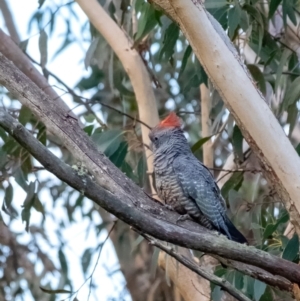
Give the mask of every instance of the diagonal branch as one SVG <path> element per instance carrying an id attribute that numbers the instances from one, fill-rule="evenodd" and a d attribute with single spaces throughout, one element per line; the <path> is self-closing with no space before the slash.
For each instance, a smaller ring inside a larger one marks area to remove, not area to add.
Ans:
<path id="1" fill-rule="evenodd" d="M 291 292 L 293 291 L 293 285 L 291 282 L 284 278 L 279 276 L 275 277 L 272 274 L 265 271 L 257 267 L 256 267 L 227 259 L 222 258 L 219 256 L 212 256 L 215 258 L 219 260 L 224 265 L 235 269 L 254 278 L 259 279 L 264 282 L 271 286 L 281 288 L 279 289 Z"/>
<path id="2" fill-rule="evenodd" d="M 175 251 L 173 247 L 167 246 L 165 244 L 142 233 L 140 233 L 144 238 L 148 240 L 150 244 L 159 248 L 182 264 L 190 269 L 200 276 L 208 280 L 222 288 L 235 298 L 240 301 L 250 301 L 250 299 L 243 294 L 233 286 L 226 280 L 219 277 L 211 273 L 206 271 L 206 269 L 202 268 L 188 258 L 179 254 Z"/>
<path id="3" fill-rule="evenodd" d="M 67 105 L 61 100 L 59 96 L 55 91 L 49 84 L 46 79 L 34 66 L 29 59 L 8 35 L 6 35 L 0 28 L 0 52 L 4 55 L 10 60 L 25 74 L 41 89 L 47 94 L 48 94 L 50 98 L 54 100 L 59 100 L 56 105 L 60 105 L 63 109 L 68 109 Z M 74 113 L 70 112 L 70 116 Z"/>
<path id="4" fill-rule="evenodd" d="M 45 123 L 47 127 L 59 137 L 72 152 L 75 157 L 82 162 L 95 177 L 95 182 L 87 177 L 85 183 L 79 176 L 74 173 L 73 169 L 51 154 L 44 146 L 39 143 L 17 122 L 2 109 L 0 118 L 2 127 L 18 140 L 20 144 L 24 147 L 51 172 L 72 187 L 82 192 L 100 206 L 135 228 L 161 240 L 167 241 L 184 247 L 197 250 L 250 264 L 261 268 L 275 275 L 280 275 L 296 283 L 300 283 L 300 272 L 298 265 L 260 250 L 233 242 L 222 236 L 217 235 L 192 222 L 186 221 L 182 224 L 185 228 L 180 227 L 176 225 L 178 214 L 174 212 L 170 212 L 157 202 L 153 202 L 144 192 L 109 161 L 103 154 L 98 151 L 93 143 L 89 138 L 80 128 L 77 121 L 64 110 L 58 110 L 55 102 L 48 97 L 9 61 L 0 53 L 0 82 L 25 105 Z"/>

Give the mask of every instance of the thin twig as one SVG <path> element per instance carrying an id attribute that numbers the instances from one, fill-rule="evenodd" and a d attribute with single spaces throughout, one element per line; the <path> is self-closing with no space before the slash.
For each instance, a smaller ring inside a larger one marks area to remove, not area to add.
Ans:
<path id="1" fill-rule="evenodd" d="M 228 122 L 228 117 L 227 119 L 222 125 L 219 131 L 219 133 L 218 133 L 213 141 L 211 147 L 212 145 L 212 149 L 214 149 L 216 145 L 216 144 L 219 140 L 222 134 L 222 133 L 226 126 Z"/>
<path id="2" fill-rule="evenodd" d="M 70 294 L 70 296 L 65 299 L 61 300 L 64 301 L 75 295 L 76 298 L 78 293 L 80 290 L 85 284 L 89 279 L 90 281 L 89 289 L 88 300 L 89 300 L 91 292 L 92 280 L 92 278 L 98 264 L 103 247 L 110 236 L 110 235 L 113 230 L 115 226 L 118 221 L 119 220 L 114 221 L 112 226 L 107 235 L 104 241 L 100 244 L 100 248 L 96 262 L 96 263 L 91 274 L 81 285 L 76 291 Z"/>
<path id="3" fill-rule="evenodd" d="M 155 239 L 148 235 L 137 230 L 135 230 L 147 240 L 150 244 L 159 248 L 185 266 L 189 269 L 193 271 L 200 276 L 209 281 L 221 287 L 231 295 L 240 301 L 250 301 L 250 299 L 239 291 L 226 280 L 216 276 L 213 274 L 208 272 L 186 257 L 175 252 L 173 248 L 165 245 L 165 244 Z"/>
<path id="4" fill-rule="evenodd" d="M 149 125 L 142 121 L 138 119 L 137 118 L 123 112 L 107 104 L 97 100 L 97 103 L 118 113 L 129 118 L 134 121 L 139 122 L 139 123 L 144 125 L 145 126 L 149 129 L 151 130 L 152 129 Z M 85 99 L 82 97 L 81 97 L 81 98 Z M 87 98 L 86 100 L 88 100 Z M 93 100 L 95 100 L 94 98 Z"/>
<path id="5" fill-rule="evenodd" d="M 41 67 L 42 67 L 44 76 L 45 75 L 49 75 L 51 76 L 68 90 L 66 91 L 62 90 L 65 92 L 67 92 L 78 99 L 81 104 L 84 105 L 88 113 L 89 113 L 95 116 L 95 118 L 100 125 L 104 127 L 106 126 L 96 115 L 91 109 L 88 104 L 83 101 L 82 102 L 82 97 L 81 97 L 72 89 L 67 85 L 56 75 L 50 71 L 46 68 L 41 66 L 41 64 L 36 61 L 31 57 L 27 54 L 26 54 L 29 59 L 34 63 Z"/>
<path id="6" fill-rule="evenodd" d="M 92 272 L 88 279 L 86 281 L 89 279 L 90 279 L 89 292 L 87 301 L 88 300 L 89 300 L 91 292 L 92 284 L 92 278 L 98 264 L 101 254 L 103 247 L 108 239 L 109 239 L 110 235 L 112 232 L 118 221 L 119 220 L 115 221 L 114 222 L 104 241 L 105 242 L 101 243 L 100 248 L 97 259 Z"/>
<path id="7" fill-rule="evenodd" d="M 43 68 L 43 71 L 47 74 L 51 76 L 67 89 L 67 91 L 63 91 L 70 94 L 74 97 L 78 98 L 81 102 L 81 104 L 85 106 L 88 112 L 94 114 L 92 115 L 96 115 L 94 113 L 88 105 L 87 101 L 93 102 L 92 101 L 96 101 L 96 99 L 95 98 L 91 100 L 91 99 L 83 97 L 79 95 L 72 89 L 65 84 L 61 79 L 46 68 Z M 138 122 L 146 127 L 151 130 L 152 129 L 149 125 L 142 121 L 113 107 L 109 105 L 98 100 L 97 99 L 97 103 L 118 113 L 129 118 L 134 121 Z M 42 66 L 40 64 L 28 55 L 27 55 L 30 60 L 34 63 L 40 66 Z M 98 120 L 97 116 L 95 116 L 100 125 L 104 124 L 102 122 Z M 87 102 L 85 102 L 81 100 L 85 100 Z"/>

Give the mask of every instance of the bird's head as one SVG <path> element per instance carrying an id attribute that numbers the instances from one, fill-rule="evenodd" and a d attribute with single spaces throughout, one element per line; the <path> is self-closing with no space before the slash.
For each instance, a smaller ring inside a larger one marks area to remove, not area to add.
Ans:
<path id="1" fill-rule="evenodd" d="M 185 142 L 182 144 L 186 145 L 187 143 L 186 139 L 181 128 L 182 125 L 181 120 L 174 112 L 172 112 L 156 126 L 153 128 L 149 134 L 149 137 L 151 141 L 151 148 L 154 153 L 161 151 L 166 151 L 171 149 L 176 146 L 180 142 Z"/>

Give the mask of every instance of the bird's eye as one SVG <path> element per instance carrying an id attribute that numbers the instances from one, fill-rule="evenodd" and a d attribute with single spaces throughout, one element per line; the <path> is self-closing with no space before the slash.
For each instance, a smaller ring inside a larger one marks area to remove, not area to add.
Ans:
<path id="1" fill-rule="evenodd" d="M 154 137 L 154 140 L 157 141 L 158 139 L 158 137 Z"/>

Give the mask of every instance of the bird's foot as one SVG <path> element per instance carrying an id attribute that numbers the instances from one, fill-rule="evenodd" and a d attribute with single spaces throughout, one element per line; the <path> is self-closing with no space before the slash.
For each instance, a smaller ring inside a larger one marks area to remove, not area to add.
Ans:
<path id="1" fill-rule="evenodd" d="M 193 220 L 192 219 L 189 214 L 185 214 L 183 215 L 179 215 L 181 216 L 177 219 L 176 224 L 177 224 L 181 221 L 189 220 Z"/>

